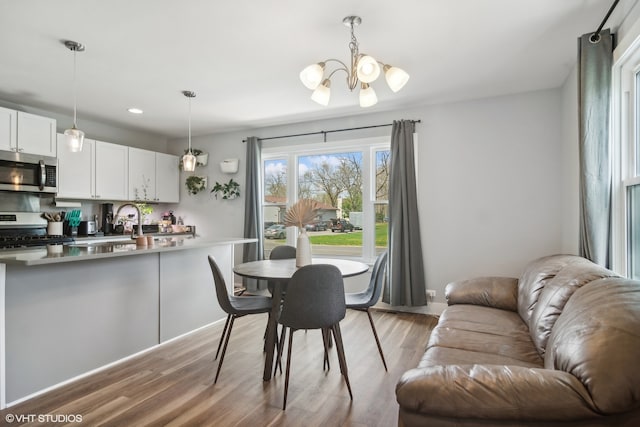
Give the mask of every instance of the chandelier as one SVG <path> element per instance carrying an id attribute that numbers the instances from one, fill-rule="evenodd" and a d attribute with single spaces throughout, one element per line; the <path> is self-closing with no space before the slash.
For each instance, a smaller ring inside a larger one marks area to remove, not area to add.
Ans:
<path id="1" fill-rule="evenodd" d="M 347 75 L 347 85 L 351 92 L 360 84 L 359 102 L 361 107 L 368 107 L 377 104 L 377 97 L 370 83 L 376 80 L 380 74 L 381 68 L 384 72 L 387 83 L 393 92 L 399 91 L 408 81 L 409 75 L 401 69 L 378 61 L 369 55 L 359 53 L 358 41 L 354 33 L 354 28 L 362 22 L 361 18 L 357 16 L 348 16 L 343 19 L 343 24 L 351 28 L 351 40 L 349 47 L 351 53 L 350 66 L 337 59 L 330 59 L 307 66 L 300 74 L 300 79 L 307 88 L 314 90 L 310 99 L 324 106 L 328 105 L 330 97 L 331 78 L 337 71 L 344 71 Z M 327 62 L 339 63 L 339 67 L 330 72 L 326 78 L 324 76 L 325 68 Z"/>

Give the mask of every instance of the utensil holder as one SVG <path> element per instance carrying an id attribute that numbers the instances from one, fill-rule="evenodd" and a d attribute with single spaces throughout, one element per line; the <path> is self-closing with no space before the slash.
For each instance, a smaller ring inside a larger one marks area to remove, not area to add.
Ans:
<path id="1" fill-rule="evenodd" d="M 47 234 L 50 236 L 62 236 L 63 234 L 63 222 L 48 222 L 47 227 Z"/>

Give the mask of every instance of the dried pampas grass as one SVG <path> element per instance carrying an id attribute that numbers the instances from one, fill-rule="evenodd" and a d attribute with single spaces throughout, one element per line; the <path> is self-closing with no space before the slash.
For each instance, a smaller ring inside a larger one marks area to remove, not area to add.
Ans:
<path id="1" fill-rule="evenodd" d="M 313 222 L 317 215 L 319 208 L 319 204 L 317 201 L 310 199 L 301 199 L 290 207 L 285 214 L 284 221 L 285 226 L 295 226 L 302 229 L 307 224 Z"/>

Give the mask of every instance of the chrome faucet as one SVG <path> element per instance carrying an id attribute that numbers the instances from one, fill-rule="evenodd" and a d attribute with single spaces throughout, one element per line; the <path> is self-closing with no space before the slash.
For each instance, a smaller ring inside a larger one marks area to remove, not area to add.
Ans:
<path id="1" fill-rule="evenodd" d="M 136 205 L 131 203 L 126 203 L 124 204 L 119 206 L 114 217 L 114 221 L 117 220 L 119 214 L 122 208 L 126 206 L 130 206 L 136 209 L 138 217 L 138 236 L 143 236 L 142 216 L 140 208 Z M 133 239 L 135 235 L 134 233 L 134 229 L 132 226 L 131 238 Z"/>

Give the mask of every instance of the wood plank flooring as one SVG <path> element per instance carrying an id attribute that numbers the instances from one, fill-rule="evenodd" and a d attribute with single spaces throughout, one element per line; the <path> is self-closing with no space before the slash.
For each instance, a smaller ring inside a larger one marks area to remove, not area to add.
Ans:
<path id="1" fill-rule="evenodd" d="M 415 367 L 423 353 L 428 337 L 437 319 L 426 315 L 377 311 L 372 312 L 390 372 L 385 372 L 365 313 L 348 310 L 341 327 L 354 399 L 350 401 L 346 385 L 341 377 L 336 352 L 333 348 L 330 355 L 331 369 L 323 372 L 322 338 L 319 331 L 299 331 L 294 334 L 290 385 L 286 412 L 282 410 L 284 375 L 279 373 L 269 382 L 262 382 L 264 357 L 262 350 L 266 315 L 245 316 L 236 320 L 218 383 L 213 384 L 217 362 L 213 360 L 223 326 L 222 322 L 141 356 L 0 412 L 0 425 L 23 426 L 49 425 L 88 426 L 320 426 L 396 426 L 398 407 L 395 398 L 395 384 L 405 370 Z M 36 418 L 31 422 L 7 422 L 5 416 L 10 415 L 81 415 L 82 423 L 41 422 Z"/>

